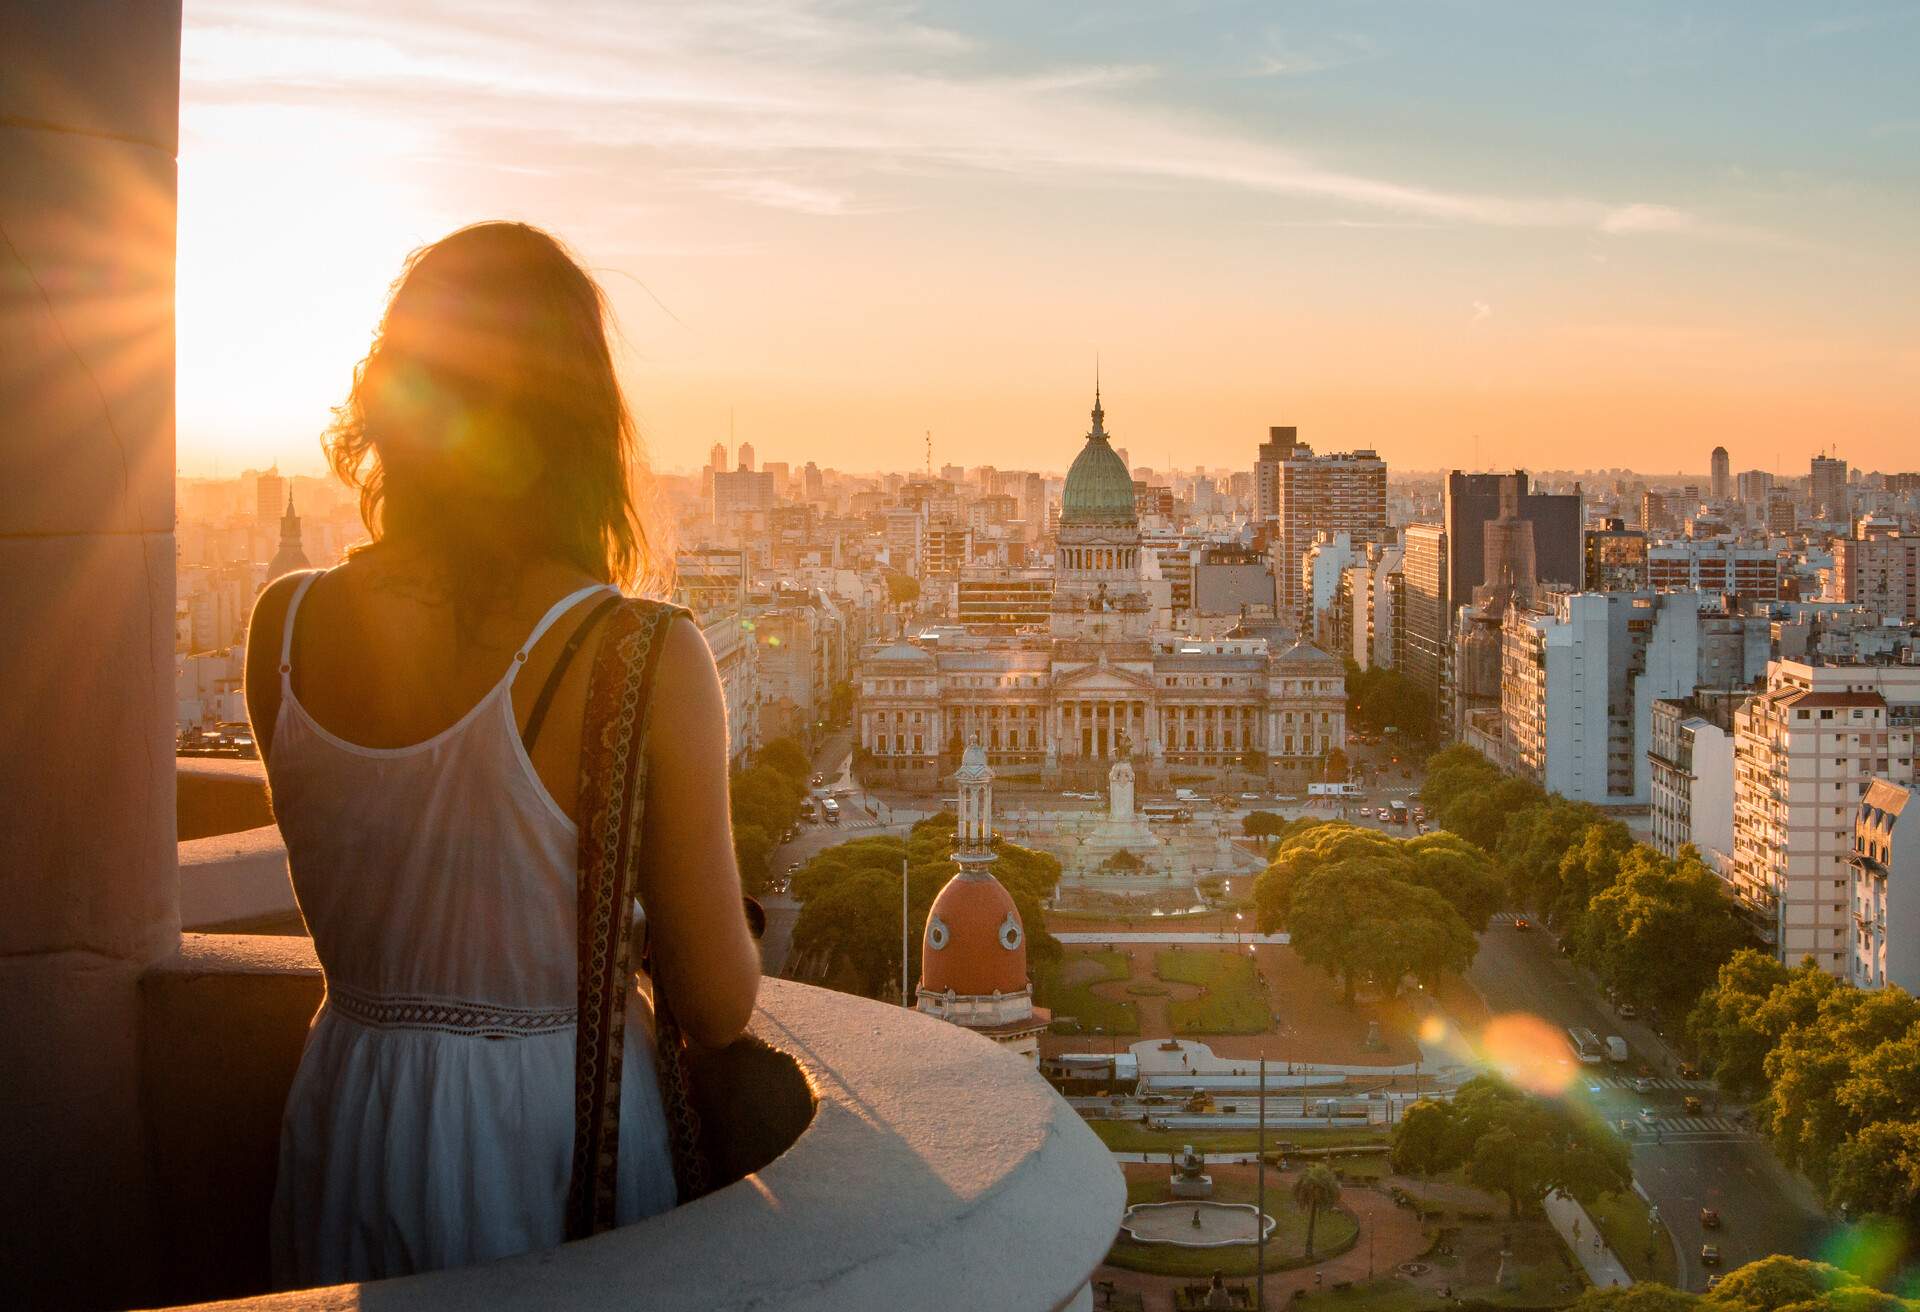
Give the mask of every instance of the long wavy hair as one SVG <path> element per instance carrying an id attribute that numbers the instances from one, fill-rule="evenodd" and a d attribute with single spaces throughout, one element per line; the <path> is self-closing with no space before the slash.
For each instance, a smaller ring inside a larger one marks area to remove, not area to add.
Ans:
<path id="1" fill-rule="evenodd" d="M 658 593 L 670 585 L 671 557 L 652 507 L 653 487 L 612 361 L 606 300 L 600 287 L 554 236 L 522 223 L 484 222 L 461 229 L 411 254 L 393 288 L 369 352 L 356 367 L 352 387 L 322 439 L 335 474 L 359 491 L 360 513 L 372 540 L 361 551 L 408 546 L 443 569 L 456 605 L 476 617 L 521 564 L 542 557 L 558 558 L 630 592 Z"/>

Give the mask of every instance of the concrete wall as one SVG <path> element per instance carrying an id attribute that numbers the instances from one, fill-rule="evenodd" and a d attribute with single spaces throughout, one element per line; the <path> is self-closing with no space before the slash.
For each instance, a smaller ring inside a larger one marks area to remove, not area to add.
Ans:
<path id="1" fill-rule="evenodd" d="M 12 635 L 0 649 L 0 760 L 0 1138 L 6 1181 L 0 1216 L 0 1279 L 12 1306 L 124 1305 L 152 1268 L 149 1185 L 138 1096 L 138 977 L 178 941 L 174 883 L 173 638 L 173 293 L 180 3 L 0 0 L 0 489 L 0 607 Z"/>

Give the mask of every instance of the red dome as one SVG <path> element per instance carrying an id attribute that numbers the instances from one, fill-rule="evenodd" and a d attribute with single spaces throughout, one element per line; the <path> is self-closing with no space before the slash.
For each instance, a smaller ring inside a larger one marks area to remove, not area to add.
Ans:
<path id="1" fill-rule="evenodd" d="M 929 914 L 923 946 L 921 989 L 965 996 L 1020 993 L 1028 988 L 1025 932 L 1012 897 L 991 874 L 957 873 L 936 897 Z"/>

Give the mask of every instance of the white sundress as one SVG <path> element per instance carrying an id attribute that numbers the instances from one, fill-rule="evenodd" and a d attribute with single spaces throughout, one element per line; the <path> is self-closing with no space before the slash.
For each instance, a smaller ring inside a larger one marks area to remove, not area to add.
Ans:
<path id="1" fill-rule="evenodd" d="M 400 748 L 369 748 L 345 741 L 315 722 L 293 693 L 290 664 L 295 618 L 313 574 L 297 584 L 285 620 L 280 666 L 281 700 L 266 768 L 295 891 L 326 976 L 326 998 L 314 1019 L 285 1109 L 272 1222 L 273 1274 L 281 1289 L 377 1278 L 480 1262 L 561 1243 L 574 1133 L 577 830 L 537 778 L 516 724 L 510 689 L 531 648 L 558 618 L 601 587 L 582 588 L 554 604 L 519 649 L 500 681 L 459 721 L 426 741 Z M 623 1224 L 667 1210 L 677 1201 L 645 1003 L 636 993 L 629 1005 L 621 1104 L 617 1218 Z"/>

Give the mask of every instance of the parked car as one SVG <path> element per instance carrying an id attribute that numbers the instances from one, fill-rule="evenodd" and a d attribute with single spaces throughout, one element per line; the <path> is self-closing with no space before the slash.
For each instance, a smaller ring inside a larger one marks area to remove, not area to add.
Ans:
<path id="1" fill-rule="evenodd" d="M 1700 1252 L 1700 1261 L 1703 1266 L 1710 1267 L 1718 1267 L 1721 1262 L 1721 1255 L 1717 1244 L 1702 1244 Z"/>
<path id="2" fill-rule="evenodd" d="M 1711 1230 L 1721 1228 L 1721 1219 L 1717 1210 L 1709 1207 L 1702 1207 L 1699 1214 L 1701 1227 Z"/>

